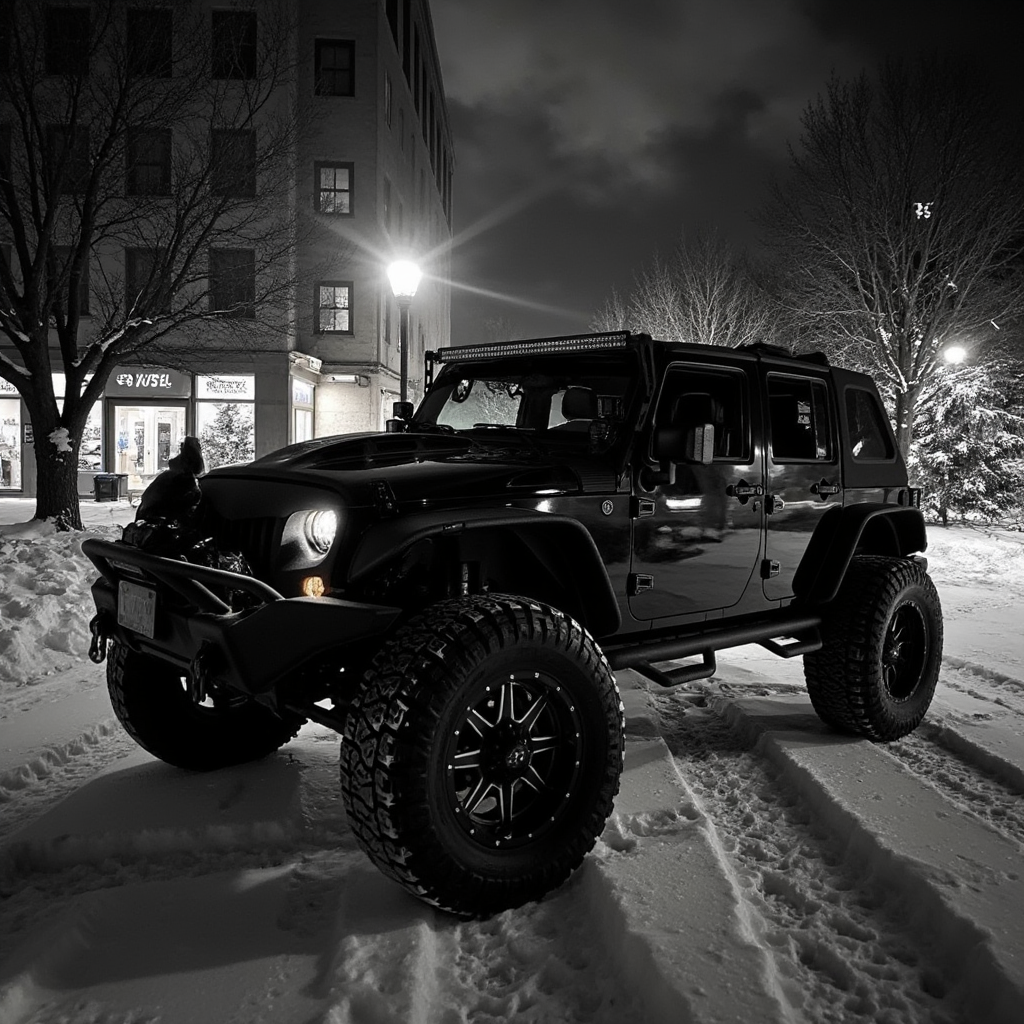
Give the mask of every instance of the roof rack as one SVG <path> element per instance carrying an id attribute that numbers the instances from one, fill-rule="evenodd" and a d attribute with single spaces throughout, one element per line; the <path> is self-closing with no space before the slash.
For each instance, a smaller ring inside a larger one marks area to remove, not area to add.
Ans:
<path id="1" fill-rule="evenodd" d="M 771 356 L 817 363 L 826 366 L 830 365 L 826 354 L 822 352 L 812 352 L 794 353 L 784 347 L 763 342 L 754 343 L 738 346 L 739 350 L 752 352 L 759 355 Z"/>
<path id="2" fill-rule="evenodd" d="M 587 352 L 626 348 L 632 335 L 628 332 L 606 332 L 601 333 L 565 336 L 517 341 L 497 342 L 445 348 L 426 353 L 428 357 L 437 362 L 448 362 L 473 359 L 513 356 Z"/>

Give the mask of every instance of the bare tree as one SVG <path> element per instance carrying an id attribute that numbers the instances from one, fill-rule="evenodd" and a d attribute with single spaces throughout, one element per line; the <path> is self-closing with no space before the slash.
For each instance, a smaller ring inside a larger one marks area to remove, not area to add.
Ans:
<path id="1" fill-rule="evenodd" d="M 668 261 L 657 256 L 637 275 L 633 292 L 626 300 L 615 291 L 591 321 L 594 329 L 609 330 L 627 329 L 646 332 L 658 338 L 732 347 L 753 342 L 770 340 L 774 332 L 776 310 L 757 285 L 748 262 L 712 229 L 701 229 L 691 236 L 685 235 Z"/>
<path id="2" fill-rule="evenodd" d="M 55 517 L 61 527 L 78 528 L 77 454 L 85 423 L 114 366 L 147 351 L 184 364 L 191 347 L 223 334 L 246 346 L 258 346 L 286 326 L 292 314 L 296 242 L 294 152 L 302 126 L 295 99 L 296 47 L 290 5 L 281 0 L 236 4 L 221 20 L 193 0 L 173 0 L 149 10 L 123 0 L 96 0 L 88 7 L 5 0 L 5 22 L 0 28 L 0 243 L 0 331 L 11 347 L 0 351 L 0 376 L 15 386 L 26 404 L 34 432 L 38 480 L 36 518 Z M 67 378 L 63 406 L 59 409 L 50 377 L 56 371 Z"/>
<path id="3" fill-rule="evenodd" d="M 980 346 L 999 328 L 1019 319 L 1024 308 L 1024 284 L 1019 265 L 1024 228 L 1024 168 L 1019 110 L 1008 116 L 1003 98 L 981 73 L 951 60 L 932 56 L 911 61 L 892 61 L 850 82 L 832 78 L 824 95 L 806 109 L 799 144 L 791 150 L 791 175 L 775 187 L 762 221 L 787 279 L 790 300 L 810 332 L 844 350 L 844 358 L 874 373 L 894 403 L 899 448 L 908 456 L 917 406 L 940 365 L 941 352 L 948 343 Z"/>

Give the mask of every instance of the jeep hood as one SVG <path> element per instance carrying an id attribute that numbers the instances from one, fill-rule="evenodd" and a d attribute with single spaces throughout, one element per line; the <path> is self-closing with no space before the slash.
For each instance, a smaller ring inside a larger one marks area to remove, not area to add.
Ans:
<path id="1" fill-rule="evenodd" d="M 582 470 L 592 487 L 594 474 L 613 487 L 614 470 L 574 447 L 570 467 L 556 453 L 538 444 L 506 436 L 481 438 L 441 434 L 397 434 L 367 433 L 312 440 L 282 449 L 247 465 L 213 470 L 202 482 L 218 486 L 231 478 L 310 484 L 326 488 L 340 495 L 350 505 L 373 505 L 375 483 L 385 481 L 398 502 L 430 503 L 464 499 L 498 498 L 504 500 L 519 495 L 543 493 L 578 493 L 583 489 Z"/>

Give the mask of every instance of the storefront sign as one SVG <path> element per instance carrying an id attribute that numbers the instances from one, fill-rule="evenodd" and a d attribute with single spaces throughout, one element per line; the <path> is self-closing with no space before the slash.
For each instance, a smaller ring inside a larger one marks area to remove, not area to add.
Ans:
<path id="1" fill-rule="evenodd" d="M 26 445 L 30 445 L 34 444 L 34 435 L 32 423 L 27 422 L 23 424 L 23 443 Z"/>
<path id="2" fill-rule="evenodd" d="M 227 401 L 253 401 L 255 397 L 255 378 L 251 375 L 213 375 L 203 376 L 196 376 L 196 398 L 204 400 Z"/>
<path id="3" fill-rule="evenodd" d="M 144 398 L 188 398 L 191 394 L 191 379 L 189 375 L 174 370 L 158 367 L 116 367 L 108 380 L 105 392 L 107 396 Z"/>
<path id="4" fill-rule="evenodd" d="M 0 379 L 0 395 L 4 396 L 17 397 L 19 393 L 13 384 L 4 379 Z"/>

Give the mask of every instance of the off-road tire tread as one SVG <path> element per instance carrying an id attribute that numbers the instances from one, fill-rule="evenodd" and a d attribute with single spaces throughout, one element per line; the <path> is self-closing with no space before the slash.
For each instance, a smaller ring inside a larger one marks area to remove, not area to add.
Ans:
<path id="1" fill-rule="evenodd" d="M 135 651 L 114 640 L 110 645 L 107 660 L 108 691 L 115 715 L 135 742 L 159 759 L 180 768 L 196 771 L 209 771 L 256 760 L 269 755 L 294 738 L 304 722 L 299 716 L 281 718 L 253 701 L 231 711 L 225 719 L 194 722 L 188 717 L 189 699 L 178 683 L 177 671 L 170 665 Z"/>
<path id="2" fill-rule="evenodd" d="M 374 658 L 347 716 L 341 748 L 341 786 L 348 820 L 359 842 L 377 868 L 425 901 L 461 917 L 481 917 L 540 898 L 565 880 L 591 850 L 603 828 L 618 790 L 623 754 L 624 710 L 610 665 L 590 634 L 568 615 L 548 605 L 516 595 L 488 594 L 442 601 L 409 621 Z M 448 859 L 431 825 L 431 809 L 423 805 L 423 768 L 445 699 L 486 655 L 525 640 L 538 641 L 573 658 L 591 677 L 600 697 L 609 744 L 603 774 L 581 828 L 562 845 L 558 854 L 521 876 L 499 879 L 468 870 Z"/>
<path id="3" fill-rule="evenodd" d="M 804 655 L 805 680 L 812 705 L 822 721 L 841 732 L 861 735 L 875 741 L 893 741 L 912 732 L 924 717 L 936 685 L 942 652 L 942 618 L 938 594 L 925 569 L 910 559 L 865 555 L 852 558 L 836 600 L 829 606 L 822 628 L 823 646 L 819 651 Z M 886 699 L 879 669 L 881 648 L 889 619 L 899 595 L 915 587 L 932 623 L 931 653 L 922 681 L 913 699 L 903 706 L 896 706 Z"/>

